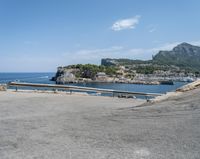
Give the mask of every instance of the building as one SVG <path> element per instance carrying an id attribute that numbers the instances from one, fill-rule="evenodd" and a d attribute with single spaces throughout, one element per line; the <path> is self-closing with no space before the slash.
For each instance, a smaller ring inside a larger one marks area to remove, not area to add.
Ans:
<path id="1" fill-rule="evenodd" d="M 106 82 L 108 78 L 105 72 L 98 72 L 96 75 L 95 81 L 96 80 L 102 82 Z"/>

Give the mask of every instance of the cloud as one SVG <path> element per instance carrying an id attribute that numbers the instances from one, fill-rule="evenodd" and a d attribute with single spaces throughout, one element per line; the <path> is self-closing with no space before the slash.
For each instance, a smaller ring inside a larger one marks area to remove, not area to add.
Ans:
<path id="1" fill-rule="evenodd" d="M 23 44 L 28 45 L 35 45 L 39 44 L 35 41 L 34 41 L 27 40 L 23 42 Z"/>
<path id="2" fill-rule="evenodd" d="M 156 30 L 156 28 L 152 28 L 148 31 L 151 33 L 155 32 Z"/>
<path id="3" fill-rule="evenodd" d="M 159 51 L 164 50 L 171 50 L 176 46 L 182 42 L 174 42 L 172 43 L 167 43 L 159 45 L 155 46 L 157 47 L 147 48 L 128 48 L 120 46 L 115 46 L 107 48 L 93 49 L 87 49 L 79 50 L 72 52 L 68 52 L 64 54 L 63 55 L 62 59 L 66 59 L 65 60 L 63 64 L 67 65 L 68 64 L 75 64 L 80 63 L 85 64 L 87 63 L 100 64 L 102 58 L 124 58 L 135 59 L 148 60 L 152 59 L 152 55 L 154 55 L 158 53 Z M 200 41 L 190 41 L 192 42 L 187 42 L 194 45 L 200 45 Z"/>
<path id="4" fill-rule="evenodd" d="M 54 72 L 58 66 L 62 61 L 63 60 L 59 57 L 52 57 L 40 56 L 38 59 L 38 56 L 31 55 L 25 56 L 27 55 L 21 56 L 20 55 L 20 59 L 16 54 L 16 56 L 8 57 L 4 57 L 0 64 L 0 71 L 3 72 Z"/>
<path id="5" fill-rule="evenodd" d="M 157 32 L 157 26 L 153 24 L 150 25 L 146 28 L 148 28 L 148 32 L 151 33 L 155 32 L 156 30 Z"/>
<path id="6" fill-rule="evenodd" d="M 158 40 L 154 40 L 155 41 L 151 41 L 153 42 L 151 43 L 158 44 L 162 41 Z"/>
<path id="7" fill-rule="evenodd" d="M 59 54 L 59 56 L 58 57 L 56 53 L 54 54 L 56 55 L 47 57 L 48 56 L 42 56 L 41 55 L 39 59 L 37 55 L 24 55 L 19 58 L 18 58 L 17 54 L 16 56 L 7 57 L 3 57 L 2 61 L 0 64 L 0 71 L 8 72 L 10 71 L 15 72 L 19 72 L 23 71 L 28 72 L 37 72 L 55 71 L 58 66 L 64 66 L 72 64 L 79 64 L 77 63 L 85 64 L 89 63 L 94 64 L 100 64 L 102 58 L 123 58 L 136 59 L 147 60 L 151 59 L 153 55 L 157 54 L 160 50 L 170 50 L 182 42 L 174 42 L 172 43 L 166 43 L 155 46 L 157 47 L 147 48 L 129 48 L 121 46 L 114 46 L 106 48 L 88 49 L 83 49 L 62 53 L 64 54 Z M 198 46 L 200 46 L 200 41 L 188 41 L 188 43 Z"/>
<path id="8" fill-rule="evenodd" d="M 122 19 L 117 21 L 112 25 L 111 29 L 115 31 L 118 31 L 128 29 L 134 29 L 135 27 L 139 22 L 139 20 L 141 16 L 138 15 L 132 18 Z"/>
<path id="9" fill-rule="evenodd" d="M 193 45 L 200 46 L 200 41 L 193 41 L 189 42 L 189 43 Z"/>
<path id="10" fill-rule="evenodd" d="M 179 42 L 181 41 L 178 42 L 166 43 L 159 46 L 151 49 L 153 51 L 157 51 L 157 52 L 161 50 L 171 50 L 176 46 L 184 42 Z M 200 41 L 188 41 L 190 42 L 185 41 L 188 43 L 192 45 L 199 46 L 200 46 Z"/>
<path id="11" fill-rule="evenodd" d="M 84 64 L 89 63 L 93 63 L 100 64 L 101 57 L 102 58 L 111 58 L 118 57 L 124 50 L 124 48 L 120 46 L 115 46 L 107 48 L 93 49 L 84 49 L 75 51 L 72 53 L 73 52 L 68 52 L 63 54 L 63 59 L 69 59 L 68 61 L 64 61 L 69 63 L 67 64 L 75 64 L 80 63 Z M 70 57 L 70 59 L 68 58 L 66 57 Z M 124 55 L 120 56 L 123 57 L 123 56 Z"/>

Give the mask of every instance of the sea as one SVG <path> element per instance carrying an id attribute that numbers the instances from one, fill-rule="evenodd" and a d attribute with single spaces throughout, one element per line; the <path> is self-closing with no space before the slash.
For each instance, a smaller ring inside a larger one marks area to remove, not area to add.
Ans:
<path id="1" fill-rule="evenodd" d="M 67 84 L 70 85 L 80 86 L 87 87 L 102 88 L 106 89 L 110 89 L 119 90 L 136 92 L 153 93 L 164 93 L 172 91 L 174 91 L 178 88 L 188 83 L 186 82 L 175 82 L 174 85 L 148 85 L 136 84 L 132 84 L 112 83 L 91 83 L 71 84 Z M 47 72 L 45 73 L 0 73 L 0 84 L 4 84 L 10 82 L 23 82 L 34 83 L 51 84 L 55 84 L 55 82 L 50 80 L 56 74 L 52 72 L 48 73 Z"/>

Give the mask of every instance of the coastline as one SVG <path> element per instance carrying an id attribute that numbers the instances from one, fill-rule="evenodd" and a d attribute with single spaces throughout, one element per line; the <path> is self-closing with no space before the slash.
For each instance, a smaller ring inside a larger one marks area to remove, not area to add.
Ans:
<path id="1" fill-rule="evenodd" d="M 172 92 L 168 92 L 164 95 L 157 97 L 154 99 L 150 101 L 153 103 L 159 102 L 167 100 L 172 97 L 177 97 L 181 96 L 184 92 L 188 92 L 193 90 L 199 88 L 200 84 L 200 80 L 195 80 L 197 81 L 192 82 L 181 87 Z"/>
<path id="2" fill-rule="evenodd" d="M 71 92 L 68 92 L 60 90 L 60 91 L 55 88 L 56 89 L 51 91 L 51 89 L 47 90 L 49 89 L 45 89 L 41 90 L 36 88 L 27 88 L 30 90 L 22 89 L 20 90 L 25 92 L 29 91 L 30 92 L 46 93 L 44 92 L 49 93 L 54 93 L 67 94 L 71 94 Z M 96 93 L 92 93 L 88 94 L 88 92 L 75 92 L 77 91 L 73 92 L 73 94 L 86 95 L 99 96 L 100 94 L 98 93 L 94 94 Z M 151 101 L 157 100 L 157 98 L 159 99 L 164 97 L 162 96 L 169 96 L 170 94 L 172 95 L 177 91 L 173 92 L 169 91 L 170 92 L 166 92 L 166 95 L 162 95 L 161 97 L 157 97 L 156 99 L 152 99 Z M 5 89 L 6 91 L 7 86 L 4 84 L 0 86 L 0 90 L 4 91 Z M 188 86 L 193 85 L 193 83 L 199 83 L 196 81 L 194 82 L 193 82 L 189 84 L 185 85 Z M 82 88 L 89 88 L 87 87 L 79 87 Z M 181 87 L 185 88 L 185 86 L 180 87 L 183 88 Z M 180 90 L 180 88 L 176 89 L 179 90 Z M 108 89 L 109 91 L 111 90 L 109 89 Z M 73 85 L 72 88 L 73 90 Z M 91 86 L 90 87 L 93 89 Z M 103 83 L 102 81 L 101 83 Z M 59 86 L 58 84 L 57 86 Z M 103 88 L 102 90 L 104 90 Z M 45 87 L 45 84 L 44 85 Z M 100 89 L 101 91 L 101 88 Z M 98 92 L 98 89 L 97 90 Z M 106 92 L 106 89 L 105 90 Z"/>
<path id="3" fill-rule="evenodd" d="M 175 83 L 171 80 L 162 80 L 164 79 L 160 80 L 121 80 L 117 81 L 113 80 L 96 80 L 88 79 L 76 80 L 70 81 L 56 80 L 52 80 L 51 78 L 51 81 L 53 81 L 57 84 L 74 84 L 91 83 L 111 83 L 115 84 L 113 83 L 119 84 L 117 83 L 122 84 L 133 84 L 150 85 L 172 85 Z"/>
<path id="4" fill-rule="evenodd" d="M 117 83 L 122 84 L 135 84 L 150 85 L 158 85 L 162 84 L 158 81 L 100 81 L 96 80 L 86 79 L 87 80 L 79 81 L 77 80 L 69 82 L 65 82 L 59 81 L 61 82 L 57 81 L 59 82 L 56 81 L 57 84 L 68 84 L 73 83 L 71 84 L 75 83 L 79 84 L 86 83 L 111 83 L 115 84 L 113 83 L 119 84 Z"/>
<path id="5" fill-rule="evenodd" d="M 142 105 L 145 105 L 145 100 L 146 101 L 149 103 L 155 103 L 167 100 L 172 97 L 174 96 L 178 96 L 182 94 L 182 92 L 188 91 L 194 89 L 200 85 L 200 80 L 197 80 L 197 81 L 187 84 L 179 88 L 174 91 L 169 91 L 162 95 L 151 99 L 145 98 L 137 98 L 133 100 L 143 101 L 144 103 L 140 104 Z M 18 90 L 18 92 L 25 93 L 33 93 L 54 94 L 67 95 L 84 96 L 108 97 L 110 98 L 110 96 L 102 96 L 102 95 L 98 93 L 94 93 L 88 94 L 88 92 L 73 92 L 73 95 L 71 92 L 50 90 L 37 90 L 32 89 L 28 90 Z M 4 84 L 1 84 L 0 87 L 0 91 L 1 91 L 16 92 L 14 91 L 6 88 L 8 87 Z M 125 98 L 127 99 L 130 97 L 126 96 L 122 96 L 121 94 L 121 98 Z M 133 98 L 129 98 L 132 100 L 134 99 Z M 120 98 L 120 96 L 117 97 Z"/>

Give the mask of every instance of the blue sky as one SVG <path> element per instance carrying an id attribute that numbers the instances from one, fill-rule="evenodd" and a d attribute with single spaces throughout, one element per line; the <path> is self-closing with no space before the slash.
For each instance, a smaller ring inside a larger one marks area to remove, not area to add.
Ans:
<path id="1" fill-rule="evenodd" d="M 200 10 L 200 0 L 106 0 L 0 0 L 0 55 L 1 59 L 0 66 L 0 72 L 49 72 L 56 71 L 56 66 L 80 63 L 91 63 L 100 64 L 100 60 L 105 57 L 116 58 L 149 59 L 160 50 L 168 50 L 182 42 L 188 42 L 196 45 L 200 45 L 200 34 L 199 30 L 200 26 Z"/>

